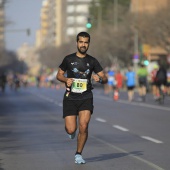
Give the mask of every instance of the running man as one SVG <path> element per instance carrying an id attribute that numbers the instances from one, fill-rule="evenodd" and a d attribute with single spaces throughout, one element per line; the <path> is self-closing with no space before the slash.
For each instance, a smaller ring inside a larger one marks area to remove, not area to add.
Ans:
<path id="1" fill-rule="evenodd" d="M 159 64 L 159 68 L 156 75 L 156 79 L 157 93 L 158 99 L 160 99 L 160 87 L 163 91 L 164 93 L 166 91 L 167 79 L 167 72 L 164 66 L 161 62 L 160 60 L 158 63 Z"/>
<path id="2" fill-rule="evenodd" d="M 157 99 L 157 92 L 156 79 L 156 75 L 159 68 L 157 64 L 155 64 L 152 71 L 151 70 L 150 77 L 151 75 L 151 80 L 152 92 L 154 99 Z"/>
<path id="3" fill-rule="evenodd" d="M 140 65 L 140 67 L 137 72 L 139 87 L 139 96 L 140 96 L 139 100 L 141 101 L 145 101 L 147 86 L 147 80 L 148 72 L 146 68 L 142 62 Z"/>
<path id="4" fill-rule="evenodd" d="M 103 84 L 107 83 L 107 78 L 104 73 L 103 69 L 99 63 L 95 58 L 91 56 L 86 53 L 89 47 L 90 41 L 90 35 L 86 32 L 80 32 L 77 36 L 77 52 L 69 55 L 64 58 L 59 68 L 56 78 L 62 82 L 66 84 L 66 89 L 63 100 L 63 117 L 65 120 L 65 129 L 71 139 L 75 139 L 77 127 L 79 129 L 77 139 L 77 149 L 75 155 L 75 163 L 80 164 L 85 164 L 85 161 L 82 156 L 82 152 L 88 137 L 88 127 L 91 117 L 92 112 L 93 114 L 93 96 L 92 89 L 93 89 L 91 81 L 91 77 L 97 82 L 99 82 Z M 93 71 L 95 74 L 92 76 Z M 65 73 L 67 73 L 67 78 L 65 74 Z M 77 117 L 78 119 L 78 125 L 77 122 Z"/>
<path id="5" fill-rule="evenodd" d="M 134 72 L 130 66 L 129 65 L 128 70 L 125 75 L 126 77 L 126 83 L 128 94 L 128 100 L 131 102 L 134 98 L 134 90 L 136 82 L 135 83 L 136 76 L 135 72 Z"/>

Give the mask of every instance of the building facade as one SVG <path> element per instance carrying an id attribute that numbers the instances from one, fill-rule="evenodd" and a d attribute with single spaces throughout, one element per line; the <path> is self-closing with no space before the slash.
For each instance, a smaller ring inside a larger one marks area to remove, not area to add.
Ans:
<path id="1" fill-rule="evenodd" d="M 81 31 L 86 31 L 86 25 L 87 19 L 89 15 L 89 7 L 91 3 L 92 0 L 44 0 L 43 3 L 41 13 L 41 26 L 40 30 L 37 31 L 37 39 L 36 41 L 37 47 L 42 46 L 54 45 L 55 46 L 60 46 L 65 43 L 69 42 L 72 37 L 75 37 L 76 34 Z"/>

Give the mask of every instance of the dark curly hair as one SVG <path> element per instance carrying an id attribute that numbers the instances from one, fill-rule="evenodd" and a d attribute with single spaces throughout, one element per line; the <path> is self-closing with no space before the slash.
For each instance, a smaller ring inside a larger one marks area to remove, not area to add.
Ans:
<path id="1" fill-rule="evenodd" d="M 90 35 L 86 32 L 81 32 L 77 34 L 77 43 L 79 39 L 79 35 L 81 37 L 88 37 L 89 39 L 89 43 L 90 41 Z"/>

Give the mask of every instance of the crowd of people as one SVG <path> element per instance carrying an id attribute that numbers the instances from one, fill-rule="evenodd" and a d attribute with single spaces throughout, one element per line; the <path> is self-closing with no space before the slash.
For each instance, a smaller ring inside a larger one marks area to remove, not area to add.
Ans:
<path id="1" fill-rule="evenodd" d="M 17 91 L 20 87 L 24 87 L 24 88 L 28 86 L 35 86 L 39 88 L 40 87 L 51 87 L 55 88 L 55 87 L 58 83 L 58 82 L 55 77 L 57 73 L 57 71 L 53 71 L 53 70 L 49 72 L 47 72 L 45 71 L 38 75 L 23 74 L 14 72 L 8 72 L 0 71 L 0 91 L 5 92 L 5 90 L 7 86 L 12 90 L 13 90 Z"/>
<path id="2" fill-rule="evenodd" d="M 133 102 L 134 98 L 134 92 L 137 91 L 138 93 L 138 100 L 141 101 L 145 101 L 147 92 L 151 92 L 153 96 L 153 99 L 158 100 L 160 96 L 160 87 L 164 89 L 162 90 L 168 95 L 170 95 L 170 69 L 166 69 L 159 63 L 153 65 L 153 69 L 149 72 L 147 68 L 144 64 L 140 64 L 138 70 L 135 71 L 133 67 L 132 66 L 128 66 L 125 70 L 116 69 L 115 67 L 107 67 L 105 70 L 108 79 L 108 83 L 104 85 L 104 93 L 113 96 L 115 90 L 117 91 L 126 90 L 127 92 L 128 100 Z M 64 86 L 60 82 L 56 80 L 55 75 L 57 74 L 57 70 L 47 73 L 45 72 L 39 75 L 35 76 L 30 76 L 26 74 L 11 73 L 7 74 L 3 72 L 0 73 L 0 89 L 3 93 L 5 90 L 6 85 L 8 84 L 11 89 L 13 89 L 17 90 L 21 86 L 25 87 L 29 86 L 46 87 L 50 87 L 54 88 Z"/>
<path id="3" fill-rule="evenodd" d="M 170 69 L 165 69 L 165 68 L 160 62 L 153 64 L 153 69 L 149 72 L 146 66 L 142 63 L 140 63 L 139 68 L 136 70 L 132 69 L 134 68 L 130 66 L 125 70 L 127 71 L 120 72 L 120 70 L 115 68 L 115 67 L 106 68 L 105 71 L 107 75 L 108 79 L 108 83 L 104 86 L 104 90 L 105 94 L 114 95 L 114 90 L 119 91 L 124 89 L 127 90 L 128 100 L 133 102 L 134 98 L 134 91 L 136 90 L 138 93 L 139 98 L 137 99 L 140 101 L 145 101 L 147 92 L 151 92 L 153 94 L 153 98 L 157 101 L 160 97 L 160 88 L 162 88 L 164 92 L 168 95 L 170 95 Z"/>

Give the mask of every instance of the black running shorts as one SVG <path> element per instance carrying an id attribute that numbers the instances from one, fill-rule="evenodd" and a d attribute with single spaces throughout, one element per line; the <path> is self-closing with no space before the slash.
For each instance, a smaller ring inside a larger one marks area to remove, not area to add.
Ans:
<path id="1" fill-rule="evenodd" d="M 129 90 L 132 90 L 136 87 L 134 86 L 127 86 L 128 91 Z"/>
<path id="2" fill-rule="evenodd" d="M 63 100 L 63 118 L 65 118 L 67 116 L 74 115 L 78 115 L 79 111 L 88 110 L 90 110 L 92 115 L 93 111 L 93 107 L 94 109 L 93 102 L 93 98 L 88 98 L 90 99 L 78 100 Z"/>

